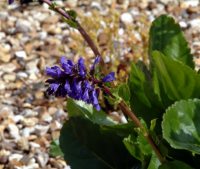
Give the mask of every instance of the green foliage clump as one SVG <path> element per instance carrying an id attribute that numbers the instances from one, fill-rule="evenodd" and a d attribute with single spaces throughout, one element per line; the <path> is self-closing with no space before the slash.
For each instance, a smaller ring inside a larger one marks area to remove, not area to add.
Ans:
<path id="1" fill-rule="evenodd" d="M 69 119 L 64 125 L 61 132 L 60 141 L 60 146 L 64 154 L 64 158 L 73 169 L 132 169 L 136 168 L 147 169 L 186 169 L 199 168 L 200 160 L 200 100 L 200 76 L 194 69 L 194 64 L 192 56 L 186 40 L 178 24 L 170 17 L 163 15 L 155 19 L 151 27 L 149 35 L 149 56 L 150 64 L 148 65 L 141 62 L 131 64 L 131 69 L 127 83 L 121 85 L 115 89 L 113 93 L 119 101 L 122 100 L 127 103 L 135 114 L 139 117 L 141 122 L 151 135 L 161 153 L 165 160 L 164 162 L 160 161 L 151 147 L 146 140 L 143 131 L 127 118 L 127 123 L 121 123 L 111 118 L 111 116 L 102 110 L 98 112 L 91 106 L 80 101 L 68 100 L 67 107 L 69 115 Z"/>

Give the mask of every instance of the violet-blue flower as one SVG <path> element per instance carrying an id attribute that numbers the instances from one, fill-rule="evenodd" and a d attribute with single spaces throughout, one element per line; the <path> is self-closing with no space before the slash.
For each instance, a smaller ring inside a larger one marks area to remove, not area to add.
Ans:
<path id="1" fill-rule="evenodd" d="M 112 72 L 103 78 L 102 81 L 100 80 L 95 79 L 94 75 L 88 74 L 87 71 L 86 67 L 84 63 L 84 59 L 80 58 L 76 64 L 74 63 L 70 60 L 65 57 L 61 57 L 60 62 L 60 66 L 47 67 L 46 70 L 46 74 L 52 78 L 46 81 L 49 85 L 47 92 L 49 95 L 53 95 L 62 97 L 66 97 L 67 96 L 72 98 L 76 100 L 81 100 L 89 104 L 91 104 L 98 110 L 100 110 L 100 107 L 98 99 L 99 93 L 99 89 L 101 86 L 103 82 L 110 82 L 115 79 L 114 78 L 114 72 Z M 95 60 L 95 61 L 90 70 L 95 68 L 96 64 L 98 64 L 100 59 L 98 56 Z"/>
<path id="2" fill-rule="evenodd" d="M 114 72 L 110 72 L 109 74 L 105 76 L 102 80 L 104 82 L 110 82 L 115 80 L 115 73 Z"/>

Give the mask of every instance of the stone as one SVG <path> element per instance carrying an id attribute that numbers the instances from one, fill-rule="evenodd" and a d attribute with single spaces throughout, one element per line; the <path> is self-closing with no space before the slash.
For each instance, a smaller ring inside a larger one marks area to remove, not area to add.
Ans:
<path id="1" fill-rule="evenodd" d="M 27 127 L 31 127 L 36 125 L 38 122 L 38 118 L 32 117 L 28 118 L 26 118 L 22 119 L 22 124 Z"/>
<path id="2" fill-rule="evenodd" d="M 125 24 L 132 24 L 133 22 L 133 18 L 131 14 L 127 12 L 125 13 L 123 13 L 120 17 L 121 21 Z"/>
<path id="3" fill-rule="evenodd" d="M 189 20 L 189 24 L 192 26 L 190 27 L 196 28 L 200 28 L 200 18 L 195 18 L 197 19 L 194 19 L 190 21 Z"/>
<path id="4" fill-rule="evenodd" d="M 38 163 L 37 165 L 35 158 L 31 158 L 27 166 L 25 166 L 27 167 L 22 169 L 36 169 L 40 168 L 39 165 Z"/>
<path id="5" fill-rule="evenodd" d="M 179 24 L 181 28 L 187 28 L 187 26 L 188 26 L 186 22 L 182 21 L 180 21 Z"/>
<path id="6" fill-rule="evenodd" d="M 49 113 L 43 113 L 41 117 L 41 119 L 42 121 L 50 123 L 51 122 L 53 118 L 52 117 Z"/>
<path id="7" fill-rule="evenodd" d="M 4 81 L 7 82 L 12 82 L 16 80 L 16 74 L 15 73 L 11 73 L 9 74 L 5 74 L 3 77 Z"/>
<path id="8" fill-rule="evenodd" d="M 7 35 L 3 32 L 0 32 L 0 40 L 3 40 L 6 36 Z"/>
<path id="9" fill-rule="evenodd" d="M 25 128 L 20 131 L 22 136 L 25 137 L 29 137 L 31 133 L 32 133 L 36 130 L 35 129 L 34 127 L 27 127 Z"/>
<path id="10" fill-rule="evenodd" d="M 102 11 L 102 7 L 99 2 L 92 1 L 91 6 L 91 7 L 99 10 L 100 11 Z"/>
<path id="11" fill-rule="evenodd" d="M 57 24 L 57 22 L 58 22 L 60 18 L 59 15 L 51 15 L 53 16 L 48 16 L 44 21 L 44 23 L 51 25 L 53 24 Z"/>
<path id="12" fill-rule="evenodd" d="M 37 124 L 35 127 L 35 132 L 38 136 L 42 136 L 46 134 L 50 127 L 49 125 L 41 125 Z"/>
<path id="13" fill-rule="evenodd" d="M 6 19 L 9 18 L 9 15 L 7 11 L 0 11 L 0 21 L 1 19 L 4 20 Z"/>
<path id="14" fill-rule="evenodd" d="M 11 54 L 9 53 L 10 51 L 10 47 L 11 49 L 10 45 L 6 44 L 2 44 L 4 45 L 0 45 L 0 52 L 1 50 L 0 55 L 0 61 L 2 61 L 6 63 L 10 61 L 11 57 Z"/>
<path id="15" fill-rule="evenodd" d="M 18 127 L 14 124 L 9 124 L 7 128 L 8 128 L 11 138 L 16 139 L 16 140 L 20 138 L 19 131 Z"/>
<path id="16" fill-rule="evenodd" d="M 17 58 L 26 59 L 27 57 L 26 52 L 24 51 L 17 51 L 16 53 L 15 51 L 15 55 Z"/>
<path id="17" fill-rule="evenodd" d="M 34 148 L 38 148 L 42 147 L 38 144 L 34 142 L 29 142 L 29 145 L 32 147 L 30 148 L 36 149 Z"/>
<path id="18" fill-rule="evenodd" d="M 24 109 L 22 112 L 23 116 L 26 117 L 33 117 L 38 115 L 38 112 L 31 109 Z"/>
<path id="19" fill-rule="evenodd" d="M 53 131 L 61 129 L 62 125 L 56 120 L 54 121 L 50 124 L 50 128 L 52 132 Z"/>
<path id="20" fill-rule="evenodd" d="M 5 149 L 1 149 L 0 152 L 0 164 L 6 164 L 8 162 L 8 158 L 10 154 L 10 151 L 4 150 Z"/>
<path id="21" fill-rule="evenodd" d="M 39 73 L 38 65 L 39 59 L 35 59 L 31 61 L 30 61 L 26 64 L 26 68 L 27 70 L 30 74 L 33 73 Z"/>
<path id="22" fill-rule="evenodd" d="M 25 79 L 23 78 L 28 78 L 28 76 L 26 72 L 17 72 L 17 77 L 20 78 Z"/>
<path id="23" fill-rule="evenodd" d="M 0 56 L 0 60 L 4 62 L 9 62 L 11 58 L 11 55 L 9 54 L 3 53 L 5 54 L 1 53 Z"/>
<path id="24" fill-rule="evenodd" d="M 0 119 L 3 118 L 1 119 L 5 119 L 11 116 L 11 117 L 14 116 L 13 110 L 11 106 L 0 106 Z"/>
<path id="25" fill-rule="evenodd" d="M 44 32 L 39 32 L 39 34 L 38 35 L 40 40 L 45 40 L 46 39 L 48 34 L 47 33 L 46 31 L 42 31 Z"/>
<path id="26" fill-rule="evenodd" d="M 13 120 L 16 124 L 17 123 L 21 122 L 24 118 L 24 116 L 23 116 L 19 114 L 20 115 L 17 115 L 13 116 Z"/>
<path id="27" fill-rule="evenodd" d="M 40 167 L 44 168 L 46 165 L 49 159 L 49 155 L 46 153 L 41 152 L 39 153 L 38 153 L 36 157 L 36 161 L 39 163 Z"/>
<path id="28" fill-rule="evenodd" d="M 198 6 L 200 2 L 198 1 L 200 0 L 189 0 L 185 1 L 182 1 L 180 5 L 183 9 L 184 8 L 194 7 Z M 163 1 L 164 1 L 165 0 L 163 0 Z"/>
<path id="29" fill-rule="evenodd" d="M 29 150 L 29 143 L 27 138 L 26 137 L 22 137 L 18 140 L 17 144 L 19 149 L 22 150 Z"/>
<path id="30" fill-rule="evenodd" d="M 11 154 L 9 157 L 9 161 L 11 161 L 15 160 L 20 161 L 23 157 L 23 155 L 15 153 Z"/>
<path id="31" fill-rule="evenodd" d="M 78 0 L 68 0 L 66 3 L 67 5 L 73 8 L 77 6 Z"/>
<path id="32" fill-rule="evenodd" d="M 52 159 L 51 157 L 50 162 L 52 165 L 54 167 L 58 169 L 63 169 L 66 165 L 65 161 L 59 159 L 55 160 L 57 159 Z"/>
<path id="33" fill-rule="evenodd" d="M 11 63 L 6 63 L 8 64 L 4 64 L 0 65 L 0 70 L 2 70 L 6 73 L 10 73 L 14 71 L 15 69 L 16 71 L 16 67 L 17 68 L 15 64 Z"/>
<path id="34" fill-rule="evenodd" d="M 15 27 L 16 31 L 16 32 L 25 33 L 27 33 L 31 31 L 31 26 L 30 22 L 29 22 L 26 20 L 22 19 L 18 19 L 16 23 L 16 29 Z"/>

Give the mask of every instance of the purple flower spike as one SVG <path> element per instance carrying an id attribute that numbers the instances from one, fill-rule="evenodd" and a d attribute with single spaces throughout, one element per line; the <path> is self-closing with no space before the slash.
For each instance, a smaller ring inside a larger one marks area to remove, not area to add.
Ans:
<path id="1" fill-rule="evenodd" d="M 115 80 L 115 74 L 116 73 L 112 72 L 110 73 L 103 78 L 102 80 L 105 84 L 105 82 L 110 82 Z"/>
<path id="2" fill-rule="evenodd" d="M 89 104 L 91 104 L 99 111 L 101 108 L 98 101 L 99 91 L 101 87 L 102 83 L 109 82 L 113 81 L 115 79 L 114 75 L 114 71 L 110 73 L 101 80 L 95 79 L 94 75 L 93 74 L 95 70 L 96 65 L 100 62 L 100 57 L 96 57 L 94 62 L 90 70 L 90 74 L 87 74 L 87 71 L 84 63 L 84 59 L 80 58 L 76 64 L 74 63 L 70 60 L 65 57 L 61 57 L 60 62 L 60 68 L 59 66 L 47 67 L 46 70 L 46 74 L 51 77 L 51 78 L 46 81 L 49 85 L 47 92 L 50 95 L 54 95 L 58 97 L 65 97 L 67 96 L 72 98 L 76 100 L 81 100 Z"/>

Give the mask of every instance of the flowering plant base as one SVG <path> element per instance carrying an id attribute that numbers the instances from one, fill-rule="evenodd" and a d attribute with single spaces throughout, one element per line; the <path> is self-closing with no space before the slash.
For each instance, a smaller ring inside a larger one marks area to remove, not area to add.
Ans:
<path id="1" fill-rule="evenodd" d="M 200 158 L 200 127 L 199 123 L 200 119 L 200 74 L 194 70 L 194 64 L 192 56 L 186 40 L 179 26 L 172 17 L 163 15 L 155 19 L 152 24 L 149 35 L 149 59 L 150 63 L 146 65 L 140 62 L 136 63 L 131 63 L 131 70 L 128 76 L 128 81 L 113 88 L 110 82 L 115 81 L 115 73 L 111 72 L 106 75 L 104 75 L 102 70 L 105 64 L 98 49 L 95 44 L 87 33 L 77 20 L 77 15 L 75 11 L 69 10 L 59 7 L 56 3 L 49 0 L 39 0 L 49 5 L 51 9 L 63 16 L 66 23 L 73 28 L 78 30 L 92 50 L 95 56 L 94 62 L 89 69 L 86 69 L 84 59 L 80 57 L 77 63 L 62 56 L 60 60 L 60 66 L 46 67 L 46 73 L 50 78 L 45 82 L 48 83 L 47 94 L 59 97 L 67 97 L 67 111 L 70 119 L 64 124 L 60 134 L 59 144 L 60 148 L 57 154 L 61 153 L 72 169 L 130 169 L 134 168 L 149 169 L 174 169 L 181 168 L 186 169 L 199 168 Z M 104 99 L 109 102 L 109 98 L 117 113 L 123 113 L 123 123 L 118 120 L 112 119 L 103 103 Z M 12 4 L 15 0 L 8 0 L 8 4 Z M 30 1 L 20 1 L 27 3 Z M 54 143 L 55 148 L 58 143 Z"/>

